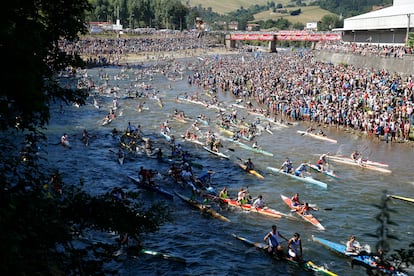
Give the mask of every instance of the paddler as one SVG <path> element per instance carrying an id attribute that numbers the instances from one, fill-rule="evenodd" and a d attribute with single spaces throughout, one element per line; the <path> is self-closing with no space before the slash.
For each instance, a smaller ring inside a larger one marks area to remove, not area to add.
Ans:
<path id="1" fill-rule="evenodd" d="M 353 235 L 351 236 L 350 236 L 346 244 L 346 247 L 345 254 L 350 255 L 358 255 L 361 249 L 360 243 L 357 241 L 355 236 Z"/>
<path id="2" fill-rule="evenodd" d="M 299 193 L 295 193 L 295 195 L 291 198 L 292 202 L 292 206 L 301 206 L 302 204 L 299 199 Z"/>
<path id="3" fill-rule="evenodd" d="M 244 164 L 246 167 L 246 171 L 254 170 L 254 165 L 250 158 L 248 158 L 248 159 Z"/>
<path id="4" fill-rule="evenodd" d="M 227 187 L 225 187 L 220 191 L 219 196 L 219 197 L 223 199 L 227 199 L 228 198 L 228 194 Z"/>
<path id="5" fill-rule="evenodd" d="M 302 245 L 299 233 L 294 233 L 293 237 L 288 241 L 288 254 L 290 259 L 296 261 L 301 261 L 302 259 Z"/>
<path id="6" fill-rule="evenodd" d="M 300 166 L 296 168 L 295 173 L 295 175 L 301 177 L 305 177 L 305 173 L 309 174 L 307 170 L 307 168 L 308 164 L 306 163 L 301 163 L 301 165 Z"/>
<path id="7" fill-rule="evenodd" d="M 268 248 L 267 250 L 270 255 L 275 255 L 275 253 L 279 256 L 283 256 L 283 248 L 280 244 L 278 238 L 280 237 L 288 241 L 288 239 L 284 237 L 281 233 L 278 232 L 277 227 L 276 225 L 272 225 L 272 230 L 263 237 L 264 242 L 268 244 Z"/>
<path id="8" fill-rule="evenodd" d="M 262 195 L 259 195 L 255 201 L 253 203 L 253 207 L 255 208 L 259 208 L 263 209 L 265 206 L 265 202 Z"/>
<path id="9" fill-rule="evenodd" d="M 293 164 L 292 163 L 288 157 L 287 156 L 283 164 L 282 165 L 279 170 L 285 169 L 283 171 L 286 173 L 292 173 L 293 168 Z"/>

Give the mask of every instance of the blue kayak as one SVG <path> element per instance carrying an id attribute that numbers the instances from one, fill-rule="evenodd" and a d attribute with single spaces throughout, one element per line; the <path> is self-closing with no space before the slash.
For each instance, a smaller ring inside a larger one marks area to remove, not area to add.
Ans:
<path id="1" fill-rule="evenodd" d="M 370 255 L 349 255 L 345 253 L 346 247 L 346 245 L 339 243 L 334 242 L 321 238 L 312 235 L 312 239 L 317 242 L 342 255 L 351 258 L 358 263 L 366 267 L 368 267 L 374 269 L 379 269 L 380 271 L 385 273 L 389 275 L 404 276 L 409 276 L 406 273 L 387 268 L 386 267 L 378 266 L 378 265 L 374 257 Z"/>
<path id="2" fill-rule="evenodd" d="M 294 174 L 287 173 L 277 168 L 272 167 L 268 167 L 266 168 L 274 173 L 277 173 L 285 175 L 293 178 L 310 184 L 314 184 L 319 186 L 322 188 L 327 189 L 327 184 L 323 182 L 313 178 L 309 176 L 301 177 Z"/>

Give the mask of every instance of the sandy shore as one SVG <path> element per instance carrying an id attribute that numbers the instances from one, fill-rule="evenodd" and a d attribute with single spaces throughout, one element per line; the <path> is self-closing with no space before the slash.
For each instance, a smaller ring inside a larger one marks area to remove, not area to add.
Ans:
<path id="1" fill-rule="evenodd" d="M 168 51 L 160 52 L 145 52 L 138 54 L 128 54 L 123 56 L 120 60 L 120 64 L 129 63 L 136 63 L 153 61 L 164 60 L 178 59 L 185 58 L 193 58 L 211 55 L 220 54 L 218 55 L 227 54 L 235 54 L 239 52 L 235 51 L 230 51 L 223 47 L 217 48 L 200 49 L 186 50 L 176 51 L 166 52 Z"/>

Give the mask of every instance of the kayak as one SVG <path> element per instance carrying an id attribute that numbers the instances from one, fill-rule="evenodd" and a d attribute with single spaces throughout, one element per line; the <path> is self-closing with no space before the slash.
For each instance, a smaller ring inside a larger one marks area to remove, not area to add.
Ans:
<path id="1" fill-rule="evenodd" d="M 183 138 L 185 141 L 200 145 L 205 145 L 204 143 L 196 139 L 187 138 L 183 137 Z"/>
<path id="2" fill-rule="evenodd" d="M 204 213 L 209 215 L 225 222 L 230 222 L 230 220 L 217 212 L 209 206 L 203 204 L 198 201 L 185 196 L 175 191 L 175 194 L 190 205 L 198 209 Z"/>
<path id="3" fill-rule="evenodd" d="M 299 262 L 292 260 L 288 258 L 280 258 L 275 255 L 270 257 L 274 258 L 272 259 L 289 262 L 289 264 L 297 266 L 306 271 L 313 271 L 323 275 L 335 276 L 338 275 L 330 271 L 323 266 L 319 266 L 308 260 L 308 261 Z M 268 245 L 258 242 L 254 242 L 246 238 L 233 234 L 232 235 L 232 236 L 250 246 L 253 246 L 261 251 L 267 255 L 270 256 L 267 252 Z"/>
<path id="4" fill-rule="evenodd" d="M 314 184 L 326 189 L 328 185 L 327 184 L 323 182 L 313 178 L 309 176 L 301 177 L 294 174 L 287 173 L 277 168 L 272 167 L 268 167 L 266 168 L 274 173 L 277 173 L 285 175 L 293 178 L 310 184 Z"/>
<path id="5" fill-rule="evenodd" d="M 350 158 L 345 157 L 331 156 L 327 156 L 329 159 L 335 162 L 344 164 L 358 166 L 364 169 L 367 169 L 376 171 L 384 173 L 391 173 L 392 171 L 383 167 L 378 166 L 369 164 L 364 162 L 365 161 L 359 162 L 354 160 Z"/>
<path id="6" fill-rule="evenodd" d="M 299 212 L 297 212 L 299 207 L 298 206 L 294 206 L 292 205 L 292 201 L 290 198 L 283 195 L 281 195 L 282 200 L 293 210 L 295 210 L 297 214 L 305 220 L 309 222 L 321 230 L 325 230 L 325 228 L 312 214 L 306 215 L 304 215 Z"/>
<path id="7" fill-rule="evenodd" d="M 264 176 L 260 174 L 260 173 L 255 170 L 250 170 L 246 171 L 250 174 L 251 174 L 255 176 L 260 179 L 264 179 Z M 245 172 L 247 167 L 247 166 L 243 164 L 239 163 L 238 164 Z"/>
<path id="8" fill-rule="evenodd" d="M 388 197 L 389 197 L 400 200 L 409 202 L 414 203 L 414 198 L 405 197 L 394 195 L 388 195 Z"/>
<path id="9" fill-rule="evenodd" d="M 260 149 L 256 148 L 254 148 L 238 141 L 233 141 L 237 144 L 242 148 L 258 153 L 268 156 L 273 156 L 273 153 Z"/>
<path id="10" fill-rule="evenodd" d="M 362 163 L 364 163 L 368 165 L 370 165 L 382 167 L 389 167 L 389 165 L 385 163 L 381 162 L 374 161 L 364 158 L 362 159 Z M 356 162 L 355 160 L 349 157 L 341 155 L 326 155 L 333 160 L 337 159 L 344 160 L 352 162 Z"/>
<path id="11" fill-rule="evenodd" d="M 255 212 L 264 215 L 269 216 L 275 218 L 280 218 L 283 216 L 288 217 L 292 217 L 288 214 L 282 213 L 271 208 L 267 207 L 261 208 L 256 208 L 252 206 L 254 205 L 248 204 L 241 204 L 234 199 L 224 198 L 220 198 L 220 201 L 229 205 L 230 206 L 239 208 L 245 211 Z"/>
<path id="12" fill-rule="evenodd" d="M 318 172 L 333 178 L 335 179 L 339 179 L 339 176 L 335 174 L 332 170 L 327 170 L 321 171 L 321 170 L 317 165 L 313 164 L 308 164 L 310 168 L 317 172 Z"/>
<path id="13" fill-rule="evenodd" d="M 142 183 L 138 178 L 132 176 L 128 176 L 129 178 L 130 179 L 139 186 L 144 188 L 150 191 L 158 193 L 172 200 L 174 196 L 169 192 L 157 185 L 151 185 Z"/>
<path id="14" fill-rule="evenodd" d="M 209 148 L 205 146 L 203 146 L 203 150 L 204 149 L 209 152 L 217 156 L 227 159 L 231 158 L 230 157 L 220 152 L 218 152 L 214 151 Z"/>
<path id="15" fill-rule="evenodd" d="M 369 255 L 349 255 L 345 254 L 346 246 L 346 245 L 339 243 L 334 242 L 321 238 L 312 235 L 312 239 L 316 242 L 317 242 L 325 246 L 329 249 L 334 251 L 344 256 L 349 257 L 356 261 L 357 263 L 369 268 L 378 269 L 381 271 L 390 275 L 396 275 L 400 276 L 407 275 L 406 273 L 394 270 L 391 270 L 382 266 L 380 267 L 378 266 L 374 257 Z"/>
<path id="16" fill-rule="evenodd" d="M 164 253 L 151 250 L 145 249 L 141 249 L 140 253 L 145 254 L 162 258 L 168 260 L 184 263 L 186 263 L 186 259 L 169 254 Z"/>
<path id="17" fill-rule="evenodd" d="M 128 252 L 127 248 L 123 247 L 122 247 L 114 253 L 114 256 L 119 256 L 123 254 L 127 254 L 133 257 L 138 257 L 137 253 L 142 254 L 151 255 L 149 256 L 159 257 L 164 259 L 178 262 L 186 264 L 186 259 L 180 257 L 165 253 L 148 249 L 143 248 L 138 251 L 134 250 L 132 255 Z M 103 245 L 113 245 L 113 242 L 112 242 L 108 240 L 100 240 L 88 237 L 89 238 L 83 237 L 81 237 L 77 239 L 77 240 L 91 244 L 95 244 L 96 245 L 100 244 Z"/>
<path id="18" fill-rule="evenodd" d="M 165 132 L 161 131 L 160 134 L 162 136 L 169 142 L 171 141 L 171 136 L 169 135 Z"/>
<path id="19" fill-rule="evenodd" d="M 297 133 L 301 134 L 303 136 L 310 136 L 317 139 L 322 140 L 333 143 L 337 143 L 337 140 L 330 138 L 324 135 L 321 135 L 305 131 L 303 131 L 297 130 Z"/>

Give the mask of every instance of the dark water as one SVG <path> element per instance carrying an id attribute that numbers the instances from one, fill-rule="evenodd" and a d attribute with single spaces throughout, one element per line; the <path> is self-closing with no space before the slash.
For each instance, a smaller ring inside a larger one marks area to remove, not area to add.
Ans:
<path id="1" fill-rule="evenodd" d="M 321 211 L 313 213 L 328 230 L 320 231 L 307 222 L 285 218 L 273 219 L 256 214 L 232 209 L 219 211 L 232 221 L 227 223 L 204 216 L 176 197 L 172 202 L 146 191 L 141 192 L 143 200 L 149 203 L 160 200 L 170 205 L 173 211 L 174 221 L 161 227 L 160 231 L 148 237 L 144 247 L 183 257 L 187 260 L 187 265 L 146 256 L 139 258 L 125 258 L 119 263 L 110 265 L 117 267 L 125 275 L 309 275 L 299 269 L 284 263 L 274 262 L 264 255 L 233 238 L 231 234 L 236 233 L 255 241 L 261 241 L 272 225 L 277 224 L 282 234 L 289 237 L 295 232 L 301 233 L 305 259 L 311 259 L 317 264 L 324 264 L 339 275 L 366 275 L 361 267 L 352 268 L 348 260 L 329 251 L 311 240 L 311 236 L 315 235 L 334 241 L 345 242 L 349 235 L 355 234 L 360 242 L 374 248 L 375 240 L 364 234 L 375 232 L 377 225 L 374 217 L 379 211 L 370 204 L 378 203 L 383 189 L 393 194 L 414 197 L 413 145 L 380 143 L 335 129 L 324 129 L 328 136 L 338 140 L 337 145 L 300 135 L 295 131 L 306 129 L 303 123 L 285 128 L 273 128 L 273 136 L 265 132 L 256 139 L 264 149 L 273 153 L 273 157 L 264 156 L 238 147 L 234 144 L 225 142 L 225 153 L 231 156 L 230 160 L 219 159 L 203 150 L 197 145 L 178 140 L 186 149 L 196 156 L 195 162 L 203 165 L 203 169 L 193 168 L 198 177 L 211 168 L 215 173 L 212 180 L 218 191 L 225 185 L 234 197 L 240 187 L 247 187 L 253 197 L 261 193 L 270 207 L 285 213 L 290 211 L 280 198 L 280 194 L 291 196 L 296 192 L 300 192 L 301 198 L 322 208 L 332 208 L 332 211 Z M 47 133 L 49 138 L 48 155 L 49 161 L 60 169 L 66 182 L 78 182 L 81 177 L 85 182 L 85 189 L 92 194 L 99 194 L 110 191 L 115 187 L 121 187 L 126 190 L 137 190 L 136 186 L 128 180 L 127 175 L 135 175 L 141 165 L 164 173 L 168 172 L 168 164 L 158 162 L 143 155 L 126 159 L 124 165 L 118 165 L 116 153 L 120 140 L 110 134 L 112 129 L 126 130 L 128 121 L 135 125 L 140 124 L 145 134 L 153 138 L 154 146 L 168 150 L 165 141 L 158 135 L 160 123 L 170 117 L 176 107 L 194 119 L 201 111 L 214 121 L 216 114 L 213 109 L 205 109 L 198 105 L 177 103 L 173 99 L 186 92 L 190 95 L 197 91 L 202 98 L 209 98 L 199 89 L 187 85 L 185 71 L 183 80 L 171 81 L 159 74 L 144 74 L 138 69 L 123 71 L 124 79 L 114 80 L 113 75 L 121 73 L 120 68 L 109 68 L 105 69 L 110 77 L 107 90 L 116 86 L 120 88 L 116 95 L 121 97 L 127 89 L 144 82 L 159 90 L 165 104 L 162 110 L 153 99 L 142 99 L 149 110 L 137 113 L 138 99 L 120 99 L 120 107 L 116 112 L 119 116 L 108 126 L 100 126 L 112 103 L 113 93 L 101 93 L 98 99 L 102 106 L 99 110 L 94 107 L 90 98 L 87 105 L 82 107 L 64 106 L 64 113 L 59 112 L 59 103 L 52 107 L 53 115 Z M 317 178 L 329 184 L 326 190 L 289 179 L 282 175 L 266 175 L 266 166 L 279 167 L 287 155 L 297 166 L 302 162 L 317 161 L 318 155 L 324 152 L 350 154 L 356 148 L 362 150 L 373 160 L 389 163 L 392 174 L 383 174 L 346 165 L 332 164 L 336 174 L 342 178 L 338 181 L 318 174 Z M 408 247 L 413 238 L 414 227 L 412 222 L 414 205 L 394 200 L 390 206 L 398 212 L 391 217 L 399 226 L 392 226 L 392 233 L 400 237 L 401 241 L 392 241 L 392 248 Z M 241 171 L 237 165 L 238 158 L 250 158 L 265 175 L 265 179 L 261 181 Z M 168 191 L 176 190 L 187 195 L 191 193 L 178 186 L 168 177 L 158 176 L 157 181 Z M 180 137 L 191 124 L 182 124 L 170 118 L 173 133 Z M 72 149 L 54 145 L 65 131 L 70 137 Z M 85 127 L 93 137 L 86 148 L 80 139 Z M 88 75 L 93 77 L 98 86 L 105 82 L 97 77 L 99 70 L 89 70 Z M 218 94 L 221 100 L 228 103 L 235 102 L 229 94 Z M 211 129 L 218 134 L 217 129 L 212 125 L 201 130 Z M 239 110 L 239 114 L 245 114 L 244 110 Z M 256 118 L 250 115 L 251 120 Z"/>

